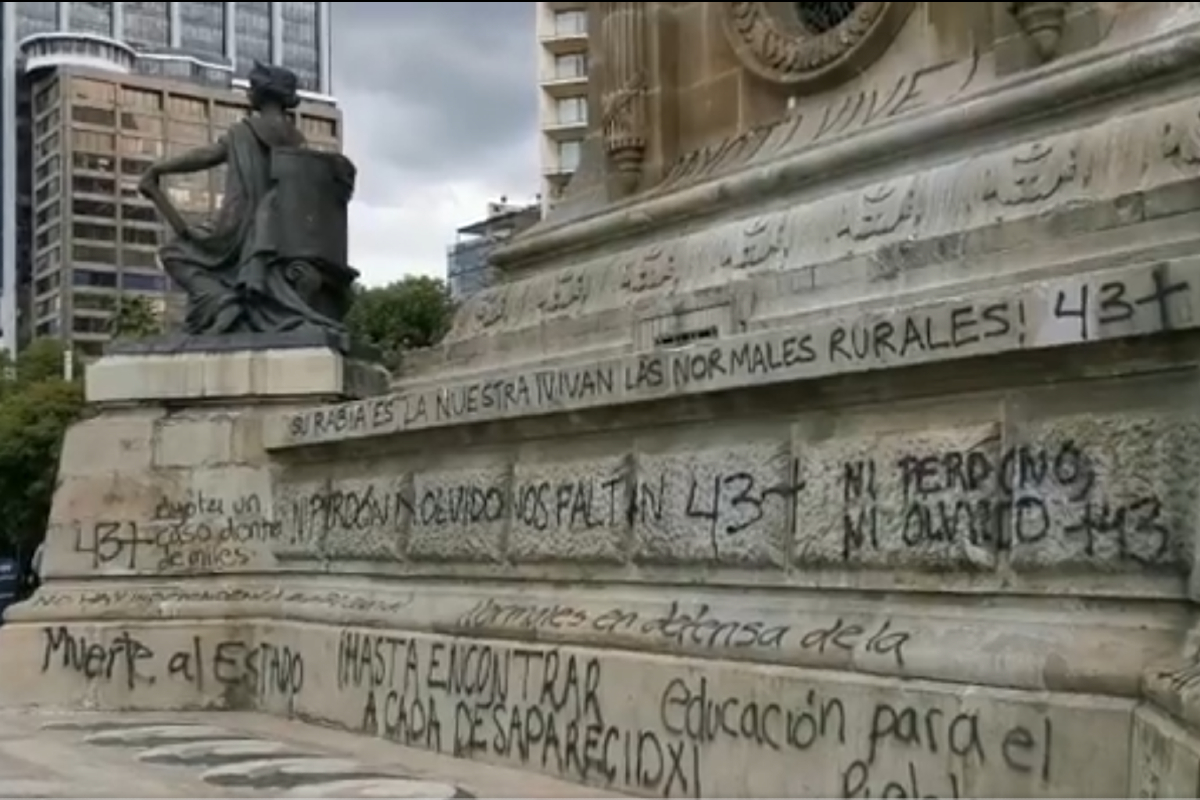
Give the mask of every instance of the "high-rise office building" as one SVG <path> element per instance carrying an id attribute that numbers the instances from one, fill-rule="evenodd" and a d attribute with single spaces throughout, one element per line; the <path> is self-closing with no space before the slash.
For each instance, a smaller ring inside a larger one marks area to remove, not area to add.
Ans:
<path id="1" fill-rule="evenodd" d="M 298 74 L 303 93 L 296 121 L 316 147 L 340 148 L 340 116 L 332 100 L 329 2 L 19 2 L 0 5 L 0 347 L 13 351 L 30 336 L 55 336 L 73 341 L 86 352 L 97 350 L 108 335 L 108 317 L 123 293 L 145 294 L 168 313 L 174 299 L 154 255 L 163 228 L 151 206 L 136 193 L 138 177 L 151 161 L 213 140 L 246 111 L 244 78 L 255 60 L 283 65 Z M 220 172 L 168 179 L 167 191 L 186 217 L 206 218 L 221 201 Z"/>
<path id="2" fill-rule="evenodd" d="M 578 165 L 581 145 L 587 128 L 588 57 L 587 2 L 537 2 L 536 7 L 536 33 L 539 55 L 538 64 L 540 152 L 543 206 L 549 206 L 558 198 Z"/>

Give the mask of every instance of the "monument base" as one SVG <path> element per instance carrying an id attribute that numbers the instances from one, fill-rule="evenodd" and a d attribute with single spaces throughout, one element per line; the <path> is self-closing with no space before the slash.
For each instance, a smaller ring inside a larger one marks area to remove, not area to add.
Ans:
<path id="1" fill-rule="evenodd" d="M 276 401 L 302 397 L 306 401 L 356 399 L 387 392 L 389 379 L 386 369 L 368 362 L 369 355 L 344 355 L 347 349 L 338 337 L 321 331 L 278 334 L 242 335 L 223 337 L 169 336 L 112 343 L 103 358 L 88 368 L 85 393 L 90 403 L 139 403 L 204 401 Z"/>

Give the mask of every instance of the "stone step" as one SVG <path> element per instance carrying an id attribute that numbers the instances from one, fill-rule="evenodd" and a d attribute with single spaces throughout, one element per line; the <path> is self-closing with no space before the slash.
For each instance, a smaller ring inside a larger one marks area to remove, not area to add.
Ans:
<path id="1" fill-rule="evenodd" d="M 501 797 L 620 797 L 540 775 L 486 765 L 390 744 L 384 741 L 258 714 L 213 712 L 159 714 L 0 710 L 0 798 L 15 797 L 331 797 L 448 798 Z"/>

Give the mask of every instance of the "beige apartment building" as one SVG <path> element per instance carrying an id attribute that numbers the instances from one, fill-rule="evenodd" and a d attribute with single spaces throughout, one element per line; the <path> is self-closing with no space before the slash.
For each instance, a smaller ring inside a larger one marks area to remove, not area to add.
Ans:
<path id="1" fill-rule="evenodd" d="M 244 94 L 229 90 L 101 69 L 72 66 L 49 71 L 30 85 L 32 162 L 30 209 L 32 216 L 32 273 L 29 286 L 22 286 L 22 338 L 50 336 L 74 342 L 84 354 L 97 354 L 108 337 L 110 315 L 123 293 L 148 296 L 169 320 L 182 314 L 182 300 L 156 262 L 156 253 L 164 228 L 151 204 L 139 195 L 137 185 L 140 175 L 152 161 L 214 140 L 248 111 Z M 217 172 L 167 178 L 168 194 L 184 214 L 196 222 L 209 217 L 220 203 L 224 174 Z M 340 113 L 330 103 L 304 103 L 297 111 L 298 124 L 315 148 L 340 150 Z"/>
<path id="2" fill-rule="evenodd" d="M 537 2 L 536 7 L 536 33 L 539 55 L 538 63 L 541 194 L 544 208 L 550 206 L 559 196 L 577 167 L 587 124 L 588 58 L 587 2 Z"/>

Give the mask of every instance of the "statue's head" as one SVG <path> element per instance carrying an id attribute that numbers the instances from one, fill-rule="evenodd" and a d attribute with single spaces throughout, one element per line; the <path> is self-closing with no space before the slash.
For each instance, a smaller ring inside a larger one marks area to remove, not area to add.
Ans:
<path id="1" fill-rule="evenodd" d="M 257 111 L 268 105 L 278 105 L 287 110 L 294 108 L 299 104 L 298 87 L 298 80 L 295 73 L 285 68 L 256 61 L 249 73 L 249 92 L 250 106 Z"/>

